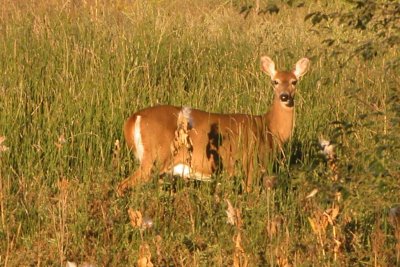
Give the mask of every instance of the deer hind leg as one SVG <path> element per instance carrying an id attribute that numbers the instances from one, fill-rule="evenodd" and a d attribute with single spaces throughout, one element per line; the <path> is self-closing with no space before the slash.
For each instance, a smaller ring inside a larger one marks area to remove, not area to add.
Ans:
<path id="1" fill-rule="evenodd" d="M 242 160 L 243 160 L 243 166 L 245 177 L 244 182 L 243 180 L 243 185 L 245 192 L 250 193 L 253 189 L 253 188 L 258 182 L 258 178 L 260 175 L 262 171 L 260 167 L 259 161 L 256 153 L 254 151 L 257 149 L 253 147 L 255 146 L 249 146 L 249 153 L 244 153 Z"/>
<path id="2" fill-rule="evenodd" d="M 146 182 L 150 179 L 150 176 L 153 165 L 153 161 L 150 155 L 144 152 L 143 137 L 141 131 L 141 124 L 142 116 L 138 115 L 130 118 L 125 125 L 124 130 L 125 138 L 129 146 L 134 153 L 136 158 L 140 161 L 140 165 L 138 169 L 129 177 L 125 179 L 118 185 L 117 190 L 117 195 L 122 196 L 126 190 L 132 187 L 141 183 Z"/>
<path id="3" fill-rule="evenodd" d="M 143 183 L 145 183 L 149 181 L 151 177 L 151 173 L 153 165 L 153 162 L 144 158 L 139 168 L 130 176 L 118 184 L 117 191 L 118 196 L 123 196 L 126 191 L 131 188 Z"/>

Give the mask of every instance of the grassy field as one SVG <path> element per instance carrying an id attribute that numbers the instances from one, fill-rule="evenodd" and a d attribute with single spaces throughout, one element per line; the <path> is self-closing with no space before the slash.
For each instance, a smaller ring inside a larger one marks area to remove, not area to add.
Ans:
<path id="1" fill-rule="evenodd" d="M 351 35 L 355 39 L 371 38 L 371 32 L 346 31 L 336 23 L 329 23 L 330 35 L 303 18 L 309 13 L 322 10 L 332 12 L 347 6 L 346 2 L 314 1 L 276 1 L 279 12 L 274 14 L 271 2 L 260 0 L 260 15 L 248 7 L 256 1 L 173 0 L 131 1 L 127 0 L 23 1 L 3 0 L 0 12 L 0 266 L 65 266 L 67 261 L 96 266 L 143 266 L 147 260 L 159 266 L 400 266 L 400 68 L 388 68 L 387 63 L 400 54 L 396 46 L 369 60 L 348 56 L 357 48 L 350 46 L 339 54 L 323 40 Z M 116 196 L 116 185 L 137 168 L 137 163 L 126 147 L 122 134 L 123 121 L 136 110 L 158 103 L 189 106 L 215 112 L 264 113 L 271 102 L 272 94 L 269 78 L 260 70 L 259 57 L 266 54 L 274 59 L 280 69 L 290 69 L 299 58 L 306 56 L 312 60 L 311 70 L 299 83 L 296 98 L 296 127 L 292 140 L 285 148 L 286 158 L 275 163 L 276 184 L 267 179 L 255 185 L 252 193 L 242 193 L 240 173 L 232 179 L 220 174 L 212 183 L 201 183 L 154 175 L 152 182 L 136 188 L 120 198 Z M 335 144 L 334 155 L 323 155 L 319 143 L 322 138 Z M 234 218 L 233 225 L 228 222 L 229 216 Z"/>

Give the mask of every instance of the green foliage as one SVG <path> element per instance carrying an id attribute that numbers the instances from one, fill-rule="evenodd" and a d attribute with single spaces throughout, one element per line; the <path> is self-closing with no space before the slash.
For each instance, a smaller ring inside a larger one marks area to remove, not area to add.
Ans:
<path id="1" fill-rule="evenodd" d="M 365 60 L 369 60 L 373 58 L 399 49 L 400 41 L 400 3 L 397 1 L 387 0 L 383 1 L 375 0 L 348 0 L 346 4 L 333 11 L 327 10 L 314 11 L 305 16 L 305 21 L 309 20 L 315 28 L 315 32 L 324 32 L 324 35 L 332 36 L 322 41 L 329 47 L 328 51 L 335 56 L 340 55 L 345 58 L 341 59 L 346 61 L 355 56 L 359 56 Z M 397 55 L 389 61 L 387 66 L 394 68 L 398 66 L 400 59 Z M 333 27 L 335 22 L 340 28 Z"/>
<path id="2" fill-rule="evenodd" d="M 400 145 L 399 124 L 396 119 L 398 115 L 397 111 L 399 103 L 398 78 L 399 73 L 397 65 L 400 58 L 398 52 L 399 46 L 400 4 L 394 1 L 361 0 L 363 1 L 348 1 L 334 10 L 325 9 L 312 12 L 305 16 L 305 21 L 310 21 L 312 25 L 312 32 L 323 39 L 321 42 L 323 49 L 320 56 L 335 62 L 340 69 L 337 74 L 350 81 L 345 84 L 346 95 L 358 105 L 366 107 L 358 109 L 356 116 L 344 119 L 343 114 L 341 116 L 344 120 L 337 122 L 329 135 L 332 141 L 337 144 L 346 160 L 342 162 L 342 170 L 349 179 L 363 181 L 360 185 L 365 187 L 360 192 L 371 192 L 370 188 L 373 184 L 378 188 L 379 195 L 375 196 L 381 201 L 387 201 L 390 206 L 391 192 L 396 192 L 399 186 L 398 181 L 400 166 L 398 162 L 399 149 Z M 380 67 L 385 70 L 380 73 L 382 79 L 372 82 L 370 74 L 375 69 Z M 376 86 L 380 94 L 371 98 L 366 93 Z M 352 64 L 361 64 L 365 66 L 362 71 L 367 73 L 366 75 L 356 72 L 362 67 L 356 67 Z M 382 58 L 381 66 L 376 65 L 376 58 Z M 344 186 L 348 192 L 352 187 L 351 183 Z M 329 36 L 326 40 L 321 36 Z M 350 73 L 358 73 L 352 77 Z M 360 85 L 360 79 L 365 81 Z M 372 211 L 377 207 L 371 207 Z"/>

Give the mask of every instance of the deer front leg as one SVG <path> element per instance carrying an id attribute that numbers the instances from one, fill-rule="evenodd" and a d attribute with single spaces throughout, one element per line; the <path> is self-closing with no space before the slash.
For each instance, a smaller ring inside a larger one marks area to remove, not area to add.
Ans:
<path id="1" fill-rule="evenodd" d="M 243 153 L 242 158 L 242 166 L 244 174 L 244 178 L 242 182 L 242 186 L 244 190 L 246 193 L 250 193 L 252 190 L 253 177 L 254 173 L 254 168 L 252 160 L 253 157 L 247 153 Z"/>
<path id="2" fill-rule="evenodd" d="M 255 153 L 248 153 L 243 155 L 243 165 L 245 177 L 245 179 L 243 182 L 244 190 L 248 193 L 250 193 L 253 189 L 251 188 L 255 185 L 259 185 L 258 184 L 260 180 L 259 180 L 263 175 L 264 174 L 267 161 L 264 161 L 267 159 L 260 159 L 259 154 Z M 258 149 L 256 148 L 252 148 L 248 150 L 251 151 L 255 151 Z"/>

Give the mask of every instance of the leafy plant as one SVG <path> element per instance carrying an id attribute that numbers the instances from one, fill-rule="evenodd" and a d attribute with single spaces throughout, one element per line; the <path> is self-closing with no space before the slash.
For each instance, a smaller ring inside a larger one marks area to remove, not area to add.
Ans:
<path id="1" fill-rule="evenodd" d="M 324 10 L 311 12 L 305 16 L 305 20 L 310 21 L 313 26 L 315 33 L 332 36 L 322 41 L 331 55 L 335 56 L 342 55 L 342 64 L 344 64 L 352 58 L 356 56 L 366 60 L 388 53 L 392 53 L 400 46 L 400 3 L 397 1 L 387 0 L 383 1 L 377 0 L 347 0 L 336 11 L 327 12 Z M 386 63 L 388 67 L 395 68 L 400 64 L 400 59 L 398 55 L 394 55 L 396 56 Z M 335 23 L 339 27 L 332 27 Z"/>

